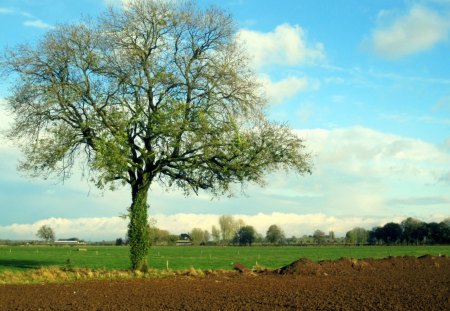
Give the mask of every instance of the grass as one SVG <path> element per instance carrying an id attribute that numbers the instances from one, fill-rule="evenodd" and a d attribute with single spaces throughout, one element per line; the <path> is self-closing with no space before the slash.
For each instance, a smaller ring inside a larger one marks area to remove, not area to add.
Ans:
<path id="1" fill-rule="evenodd" d="M 42 283 L 40 284 L 50 283 L 69 282 L 87 280 L 114 280 L 121 279 L 144 278 L 160 278 L 170 276 L 183 275 L 181 276 L 203 277 L 207 274 L 214 274 L 223 273 L 224 270 L 203 270 L 191 268 L 189 269 L 176 271 L 172 270 L 157 270 L 151 269 L 145 272 L 126 270 L 109 270 L 82 268 L 69 268 L 71 269 L 56 267 L 42 267 L 37 269 L 26 271 L 6 271 L 0 272 L 0 285 L 9 284 L 31 284 Z"/>
<path id="2" fill-rule="evenodd" d="M 156 270 L 165 270 L 169 269 L 174 271 L 191 269 L 210 270 L 222 269 L 229 270 L 233 269 L 233 262 L 239 262 L 250 268 L 257 265 L 269 268 L 278 268 L 288 264 L 300 258 L 308 258 L 316 261 L 330 259 L 337 259 L 341 257 L 362 258 L 382 258 L 390 256 L 418 256 L 427 254 L 434 255 L 450 255 L 450 246 L 370 246 L 352 247 L 348 246 L 304 247 L 293 246 L 273 247 L 199 247 L 193 246 L 191 247 L 152 247 L 148 256 L 149 268 Z M 0 246 L 0 272 L 16 272 L 33 270 L 45 267 L 56 267 L 68 269 L 87 269 L 103 271 L 126 270 L 130 267 L 128 247 L 83 246 L 84 251 L 79 251 L 79 246 Z"/>
<path id="3" fill-rule="evenodd" d="M 16 284 L 49 283 L 96 279 L 156 278 L 175 275 L 196 276 L 219 273 L 224 270 L 233 270 L 233 262 L 239 262 L 250 268 L 254 267 L 275 269 L 286 265 L 300 258 L 307 258 L 317 261 L 344 257 L 357 258 L 382 258 L 390 256 L 419 256 L 427 254 L 432 255 L 450 255 L 450 246 L 373 246 L 351 247 L 347 246 L 305 247 L 292 246 L 272 247 L 255 246 L 251 247 L 202 247 L 198 246 L 178 247 L 152 247 L 148 256 L 149 268 L 145 273 L 138 271 L 129 271 L 129 247 L 83 246 L 81 251 L 78 246 L 0 246 L 0 284 Z"/>

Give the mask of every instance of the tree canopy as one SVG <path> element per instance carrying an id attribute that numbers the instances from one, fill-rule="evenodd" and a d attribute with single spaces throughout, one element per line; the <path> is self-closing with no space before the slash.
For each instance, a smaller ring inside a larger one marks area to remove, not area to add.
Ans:
<path id="1" fill-rule="evenodd" d="M 358 244 L 363 244 L 367 243 L 368 238 L 369 234 L 367 230 L 363 228 L 359 227 L 356 227 L 351 230 L 347 232 L 345 238 L 347 243 Z"/>
<path id="2" fill-rule="evenodd" d="M 43 240 L 47 242 L 51 242 L 55 240 L 55 235 L 54 231 L 50 226 L 44 225 L 37 230 L 36 236 Z"/>
<path id="3" fill-rule="evenodd" d="M 256 232 L 253 226 L 247 226 L 240 227 L 233 238 L 233 243 L 236 244 L 243 245 L 247 245 L 251 246 L 254 241 L 255 241 L 256 237 Z"/>
<path id="4" fill-rule="evenodd" d="M 9 137 L 20 145 L 24 155 L 20 168 L 34 176 L 68 178 L 77 159 L 88 170 L 90 178 L 100 188 L 130 185 L 132 201 L 129 211 L 129 235 L 132 268 L 136 269 L 143 265 L 148 250 L 147 215 L 148 190 L 151 184 L 157 182 L 166 187 L 178 187 L 187 194 L 204 189 L 215 195 L 230 193 L 232 184 L 252 182 L 264 185 L 265 174 L 276 169 L 290 168 L 301 174 L 310 173 L 311 165 L 302 140 L 285 125 L 271 122 L 265 116 L 266 101 L 254 75 L 248 64 L 248 58 L 236 39 L 236 27 L 230 15 L 217 8 L 201 9 L 191 2 L 144 0 L 132 0 L 124 10 L 111 8 L 97 19 L 85 20 L 79 23 L 60 25 L 48 31 L 36 45 L 23 44 L 5 51 L 0 61 L 8 76 L 13 76 L 11 92 L 6 104 L 15 119 L 9 131 Z"/>
<path id="5" fill-rule="evenodd" d="M 274 244 L 278 243 L 282 243 L 285 239 L 285 237 L 284 233 L 280 227 L 276 225 L 271 225 L 268 229 L 266 233 L 266 240 L 270 243 Z"/>

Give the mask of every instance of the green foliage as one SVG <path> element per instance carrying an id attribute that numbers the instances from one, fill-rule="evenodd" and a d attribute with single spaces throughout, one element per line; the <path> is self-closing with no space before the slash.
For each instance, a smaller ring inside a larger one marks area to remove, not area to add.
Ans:
<path id="1" fill-rule="evenodd" d="M 334 231 L 329 231 L 329 235 L 328 236 L 331 241 L 334 241 L 336 239 Z"/>
<path id="2" fill-rule="evenodd" d="M 313 234 L 313 236 L 315 243 L 320 244 L 322 244 L 324 242 L 325 238 L 325 233 L 323 231 L 319 230 L 315 230 Z"/>
<path id="3" fill-rule="evenodd" d="M 425 233 L 424 230 L 420 230 L 422 226 L 423 228 L 424 223 L 420 220 L 410 217 L 402 221 L 400 225 L 401 225 L 403 234 L 403 238 L 407 243 L 411 243 L 418 240 L 423 240 L 423 237 Z"/>
<path id="4" fill-rule="evenodd" d="M 211 231 L 211 235 L 213 239 L 214 242 L 219 242 L 220 240 L 221 233 L 220 230 L 213 225 Z"/>
<path id="5" fill-rule="evenodd" d="M 197 245 L 208 241 L 205 238 L 205 231 L 199 228 L 193 228 L 189 234 L 190 238 L 191 236 L 192 242 L 193 244 L 197 244 Z"/>
<path id="6" fill-rule="evenodd" d="M 383 227 L 383 239 L 389 244 L 393 243 L 394 244 L 398 243 L 399 242 L 401 238 L 402 230 L 400 225 L 396 223 L 391 222 L 386 224 Z"/>
<path id="7" fill-rule="evenodd" d="M 361 245 L 362 244 L 366 244 L 368 240 L 369 235 L 368 231 L 363 228 L 357 227 L 356 227 L 346 233 L 346 242 L 348 243 Z"/>
<path id="8" fill-rule="evenodd" d="M 283 231 L 276 225 L 271 225 L 268 229 L 266 233 L 266 239 L 269 243 L 276 244 L 281 243 L 285 240 L 285 236 Z"/>
<path id="9" fill-rule="evenodd" d="M 147 199 L 147 194 L 140 190 L 133 198 L 133 202 L 130 208 L 130 221 L 128 227 L 128 233 L 130 249 L 131 268 L 134 270 L 141 270 L 147 266 L 146 258 L 150 245 L 148 229 L 147 208 L 148 210 Z"/>
<path id="10" fill-rule="evenodd" d="M 54 230 L 50 227 L 46 225 L 42 225 L 38 230 L 36 236 L 43 240 L 47 242 L 51 242 L 55 240 L 55 235 Z"/>
<path id="11" fill-rule="evenodd" d="M 223 215 L 219 217 L 219 221 L 220 231 L 222 235 L 222 240 L 225 242 L 231 242 L 240 226 L 240 220 L 236 220 L 233 216 L 229 215 Z"/>
<path id="12" fill-rule="evenodd" d="M 251 226 L 243 226 L 237 231 L 234 238 L 233 237 L 233 242 L 242 246 L 243 245 L 247 245 L 251 246 L 254 242 L 256 238 L 256 233 L 255 229 Z"/>
<path id="13" fill-rule="evenodd" d="M 152 226 L 150 226 L 148 230 L 149 234 L 149 238 L 151 243 L 151 245 L 170 245 L 171 240 L 171 236 L 169 232 L 170 231 L 160 229 L 156 227 Z"/>

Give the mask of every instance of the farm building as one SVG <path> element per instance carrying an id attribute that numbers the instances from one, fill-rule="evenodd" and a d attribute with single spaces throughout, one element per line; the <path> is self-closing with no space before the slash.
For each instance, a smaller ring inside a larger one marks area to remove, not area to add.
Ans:
<path id="1" fill-rule="evenodd" d="M 179 240 L 176 241 L 176 245 L 179 246 L 192 245 L 192 240 L 189 234 L 183 233 L 179 235 L 181 236 L 180 237 Z"/>

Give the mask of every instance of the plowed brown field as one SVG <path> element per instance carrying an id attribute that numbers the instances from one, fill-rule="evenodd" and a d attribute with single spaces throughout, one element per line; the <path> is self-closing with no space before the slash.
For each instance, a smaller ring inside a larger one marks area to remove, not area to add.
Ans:
<path id="1" fill-rule="evenodd" d="M 380 260 L 358 260 L 343 259 L 336 261 L 325 261 L 318 263 L 303 259 L 281 269 L 250 274 L 235 272 L 209 275 L 203 278 L 183 276 L 161 279 L 141 279 L 106 281 L 91 281 L 56 284 L 34 285 L 0 285 L 0 310 L 282 310 L 286 309 L 299 310 L 450 310 L 450 258 L 425 256 L 420 258 L 411 257 L 391 258 Z"/>

